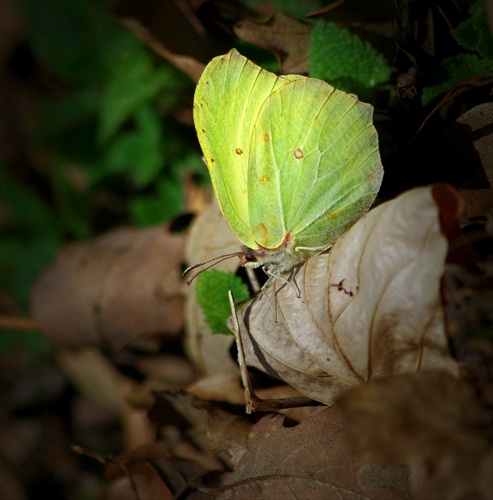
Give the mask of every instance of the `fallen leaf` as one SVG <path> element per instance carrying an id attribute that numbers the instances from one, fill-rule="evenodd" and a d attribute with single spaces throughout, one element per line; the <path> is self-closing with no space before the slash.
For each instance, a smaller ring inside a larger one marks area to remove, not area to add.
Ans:
<path id="1" fill-rule="evenodd" d="M 215 456 L 219 456 L 223 458 L 230 467 L 236 467 L 247 450 L 247 438 L 253 424 L 245 418 L 223 410 L 218 406 L 205 403 L 202 407 L 207 414 L 207 435 L 209 439 L 209 451 Z"/>
<path id="2" fill-rule="evenodd" d="M 31 310 L 37 323 L 50 342 L 57 347 L 95 344 L 118 348 L 160 335 L 176 336 L 182 328 L 183 300 L 181 289 L 180 265 L 183 258 L 183 237 L 169 232 L 165 225 L 144 229 L 123 228 L 115 230 L 88 242 L 65 245 L 60 251 L 53 266 L 43 273 L 34 286 L 31 297 Z"/>
<path id="3" fill-rule="evenodd" d="M 277 56 L 282 74 L 291 74 L 308 73 L 309 69 L 309 65 L 308 61 L 309 57 L 310 39 L 312 30 L 312 26 L 308 24 L 292 18 L 281 12 L 276 12 L 271 18 L 262 23 L 246 20 L 242 21 L 235 26 L 234 30 L 236 35 L 243 40 L 248 42 L 273 51 Z"/>
<path id="4" fill-rule="evenodd" d="M 157 2 L 150 0 L 143 0 L 139 2 L 124 0 L 118 0 L 113 7 L 113 11 L 123 25 L 127 27 L 152 48 L 158 55 L 162 56 L 191 77 L 196 83 L 199 79 L 205 65 L 215 56 L 228 52 L 232 46 L 232 40 L 227 31 L 219 26 L 215 26 L 211 19 L 201 19 L 200 9 L 194 10 L 192 3 L 175 0 L 170 0 L 166 2 Z M 208 24 L 206 29 L 204 21 Z"/>
<path id="5" fill-rule="evenodd" d="M 346 424 L 345 444 L 361 459 L 373 463 L 391 464 L 400 463 L 410 466 L 413 489 L 417 498 L 441 498 L 451 500 L 469 498 L 483 499 L 490 498 L 492 489 L 486 495 L 483 484 L 492 484 L 491 468 L 486 470 L 486 464 L 491 462 L 493 449 L 483 433 L 485 416 L 471 388 L 465 383 L 443 372 L 423 372 L 386 378 L 354 389 L 344 394 L 339 402 Z"/>
<path id="6" fill-rule="evenodd" d="M 444 277 L 443 290 L 447 331 L 452 350 L 457 358 L 463 365 L 463 369 L 474 382 L 476 393 L 486 407 L 493 407 L 493 373 L 491 369 L 493 365 L 493 310 L 491 306 L 493 302 L 493 268 L 488 269 L 487 261 L 480 262 L 476 259 L 469 259 L 470 269 L 454 264 L 447 265 Z"/>
<path id="7" fill-rule="evenodd" d="M 493 188 L 475 189 L 470 189 L 460 188 L 459 191 L 461 198 L 464 202 L 464 206 L 459 223 L 461 227 L 463 227 L 480 218 L 486 219 L 487 214 L 492 212 L 493 202 Z"/>
<path id="8" fill-rule="evenodd" d="M 195 371 L 189 362 L 182 357 L 162 354 L 157 355 L 141 356 L 136 358 L 134 364 L 135 368 L 145 375 L 148 380 L 153 380 L 162 384 L 169 390 L 181 389 L 191 383 L 196 377 Z"/>
<path id="9" fill-rule="evenodd" d="M 195 298 L 195 281 L 185 291 L 186 298 L 185 307 L 185 323 L 186 327 L 185 348 L 189 358 L 202 375 L 211 375 L 219 373 L 225 373 L 238 374 L 238 368 L 232 359 L 229 351 L 234 341 L 234 337 L 230 335 L 213 334 L 204 320 L 202 311 Z M 187 263 L 197 264 L 222 255 L 239 251 L 240 245 L 220 211 L 217 201 L 215 200 L 192 222 L 186 243 L 185 254 Z M 239 259 L 230 259 L 219 263 L 214 267 L 219 270 L 233 272 L 239 268 Z"/>
<path id="10" fill-rule="evenodd" d="M 440 289 L 448 243 L 440 229 L 440 209 L 437 200 L 459 203 L 454 196 L 435 196 L 437 190 L 454 191 L 445 186 L 412 190 L 372 210 L 339 239 L 329 252 L 312 258 L 294 271 L 287 281 L 275 279 L 250 303 L 241 310 L 240 325 L 247 363 L 283 380 L 305 395 L 329 405 L 348 388 L 379 377 L 428 369 L 442 369 L 456 375 L 459 367 L 449 352 L 444 328 Z M 441 208 L 450 213 L 450 206 Z"/>
<path id="11" fill-rule="evenodd" d="M 408 477 L 406 469 L 401 467 L 381 467 L 358 463 L 351 454 L 341 448 L 341 441 L 343 422 L 335 408 L 330 408 L 292 428 L 283 427 L 283 417 L 270 415 L 264 417 L 252 428 L 247 441 L 248 450 L 243 456 L 235 471 L 223 475 L 220 498 L 274 498 L 293 499 L 297 498 L 392 499 L 408 498 L 407 485 Z"/>
<path id="12" fill-rule="evenodd" d="M 138 499 L 161 499 L 166 500 L 175 498 L 188 488 L 191 483 L 204 474 L 206 470 L 198 464 L 190 461 L 174 458 L 162 444 L 154 443 L 136 449 L 131 452 L 122 454 L 111 461 L 105 471 L 106 478 L 113 481 L 101 494 L 100 499 L 105 500 Z"/>
<path id="13" fill-rule="evenodd" d="M 459 191 L 464 204 L 460 222 L 460 226 L 465 226 L 478 217 L 485 217 L 492 210 L 493 204 L 493 103 L 484 103 L 474 107 L 463 114 L 444 131 L 444 139 L 455 149 L 469 156 L 481 170 L 485 180 L 482 188 L 472 189 L 461 188 Z M 479 181 L 476 174 L 476 183 Z"/>
<path id="14" fill-rule="evenodd" d="M 242 405 L 245 403 L 244 390 L 240 385 L 238 375 L 230 373 L 217 373 L 209 376 L 202 377 L 186 388 L 187 391 L 204 400 L 225 402 L 232 404 Z"/>
<path id="15" fill-rule="evenodd" d="M 444 133 L 444 138 L 453 148 L 463 152 L 475 160 L 483 167 L 484 173 L 490 186 L 493 186 L 493 103 L 484 103 L 474 107 L 461 115 L 458 119 L 447 128 Z"/>

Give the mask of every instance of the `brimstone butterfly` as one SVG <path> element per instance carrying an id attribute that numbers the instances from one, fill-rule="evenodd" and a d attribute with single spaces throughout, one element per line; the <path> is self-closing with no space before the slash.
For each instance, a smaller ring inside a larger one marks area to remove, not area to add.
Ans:
<path id="1" fill-rule="evenodd" d="M 261 68 L 233 49 L 227 54 L 213 59 L 206 67 L 197 85 L 194 100 L 194 121 L 198 137 L 221 210 L 235 234 L 247 250 L 238 253 L 243 265 L 262 266 L 270 274 L 284 273 L 311 256 L 329 248 L 339 236 L 369 209 L 380 186 L 383 172 L 379 154 L 377 133 L 372 123 L 373 107 L 359 101 L 355 96 L 335 89 L 324 81 L 297 75 L 278 76 Z"/>

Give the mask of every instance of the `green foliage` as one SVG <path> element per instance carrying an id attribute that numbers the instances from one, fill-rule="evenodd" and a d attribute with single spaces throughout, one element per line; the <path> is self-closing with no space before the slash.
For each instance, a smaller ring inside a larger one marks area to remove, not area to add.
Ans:
<path id="1" fill-rule="evenodd" d="M 30 290 L 37 276 L 50 265 L 62 241 L 86 239 L 117 224 L 132 222 L 141 226 L 160 223 L 180 213 L 183 207 L 182 174 L 185 169 L 203 169 L 198 148 L 191 154 L 193 137 L 191 129 L 178 125 L 175 118 L 177 111 L 191 103 L 194 85 L 183 73 L 156 55 L 138 38 L 114 19 L 104 1 L 72 0 L 15 0 L 27 26 L 28 43 L 35 60 L 29 82 L 31 95 L 38 97 L 36 118 L 32 135 L 25 138 L 27 150 L 20 155 L 28 160 L 16 171 L 17 165 L 8 165 L 0 169 L 0 198 L 6 217 L 0 238 L 0 288 L 19 302 L 19 314 L 27 313 Z"/>
<path id="2" fill-rule="evenodd" d="M 228 295 L 228 291 L 231 289 L 236 305 L 249 298 L 249 294 L 247 286 L 236 276 L 232 273 L 227 273 L 213 269 L 203 272 L 198 278 L 196 289 L 196 298 L 204 314 L 205 320 L 210 327 L 213 333 L 231 334 L 226 324 L 231 312 Z"/>
<path id="3" fill-rule="evenodd" d="M 155 193 L 152 195 L 147 195 L 137 196 L 130 200 L 129 206 L 132 223 L 140 227 L 153 225 L 169 219 L 180 214 L 181 210 L 181 182 L 179 178 L 172 179 L 168 175 L 165 178 L 159 179 L 155 182 Z"/>
<path id="4" fill-rule="evenodd" d="M 182 81 L 177 72 L 169 64 L 156 67 L 154 59 L 151 53 L 140 44 L 127 53 L 123 64 L 113 69 L 111 76 L 104 88 L 99 116 L 100 120 L 99 139 L 103 143 L 113 136 L 129 117 L 133 116 L 135 112 L 138 112 L 139 108 L 156 97 L 160 92 L 169 91 L 174 85 L 173 80 Z M 172 100 L 176 94 L 172 92 L 164 95 L 169 95 L 170 104 L 173 104 Z"/>
<path id="5" fill-rule="evenodd" d="M 480 75 L 486 76 L 491 75 L 491 68 L 493 68 L 493 41 L 486 22 L 484 0 L 478 0 L 470 8 L 470 17 L 451 32 L 457 42 L 468 51 L 444 59 L 430 86 L 424 88 L 422 100 L 425 105 L 435 98 L 451 90 L 463 81 L 469 78 Z"/>
<path id="6" fill-rule="evenodd" d="M 163 163 L 163 142 L 162 129 L 158 114 L 152 106 L 146 104 L 137 110 L 133 129 L 129 131 L 120 133 L 109 145 L 106 151 L 105 166 L 106 172 L 117 173 L 128 173 L 137 186 L 142 187 L 147 185 L 156 178 L 160 171 Z"/>
<path id="7" fill-rule="evenodd" d="M 113 191 L 121 188 L 126 181 L 129 193 L 141 201 L 147 195 L 153 203 L 158 198 L 167 205 L 168 200 L 162 197 L 162 184 L 168 177 L 175 193 L 169 201 L 172 206 L 159 209 L 159 214 L 176 214 L 183 204 L 181 186 L 176 181 L 177 176 L 174 166 L 189 149 L 188 140 L 182 136 L 173 116 L 186 92 L 188 100 L 193 92 L 193 83 L 181 72 L 154 54 L 134 35 L 115 21 L 102 3 L 79 0 L 49 0 L 45 2 L 33 2 L 29 0 L 17 0 L 29 27 L 31 47 L 40 64 L 52 71 L 54 75 L 70 85 L 70 91 L 51 95 L 45 99 L 42 124 L 33 139 L 35 145 L 49 148 L 56 155 L 63 167 L 72 162 L 85 172 L 87 182 L 86 203 L 90 202 L 90 193 L 103 185 Z M 78 206 L 76 211 L 86 217 L 86 229 L 79 223 L 75 236 L 79 238 L 90 235 L 93 224 L 91 209 Z M 128 206 L 128 216 L 135 212 Z M 154 216 L 153 221 L 163 221 Z"/>
<path id="8" fill-rule="evenodd" d="M 14 223 L 22 228 L 23 233 L 30 236 L 36 235 L 42 231 L 46 235 L 56 235 L 58 231 L 56 221 L 54 215 L 51 210 L 38 194 L 31 189 L 23 185 L 11 176 L 4 167 L 0 166 L 0 197 L 8 206 L 14 219 Z"/>
<path id="9" fill-rule="evenodd" d="M 46 338 L 37 332 L 22 332 L 6 331 L 2 330 L 2 334 L 0 336 L 0 357 L 5 354 L 15 352 L 18 357 L 20 355 L 24 357 L 26 364 L 28 364 L 30 358 L 49 352 L 51 348 Z"/>
<path id="10" fill-rule="evenodd" d="M 273 2 L 276 8 L 280 11 L 290 15 L 292 17 L 301 19 L 305 16 L 307 12 L 314 11 L 322 7 L 322 2 L 319 0 L 274 0 Z"/>
<path id="11" fill-rule="evenodd" d="M 324 80 L 340 90 L 356 94 L 362 100 L 371 101 L 374 89 L 388 82 L 391 74 L 391 69 L 384 57 L 367 42 L 352 34 L 346 28 L 339 28 L 335 23 L 319 21 L 315 25 L 311 38 L 310 61 L 310 76 L 316 78 Z"/>
<path id="12" fill-rule="evenodd" d="M 478 53 L 483 57 L 493 57 L 493 41 L 487 25 L 484 0 L 478 0 L 469 9 L 470 17 L 453 30 L 452 33 L 457 42 L 464 48 Z"/>
<path id="13" fill-rule="evenodd" d="M 16 0 L 28 24 L 31 47 L 39 63 L 70 83 L 77 84 L 99 81 L 106 76 L 108 72 L 106 51 L 111 51 L 113 46 L 119 46 L 121 38 L 125 36 L 125 30 L 114 23 L 104 10 L 102 5 L 95 2 L 88 2 L 84 0 L 50 0 L 46 1 Z"/>

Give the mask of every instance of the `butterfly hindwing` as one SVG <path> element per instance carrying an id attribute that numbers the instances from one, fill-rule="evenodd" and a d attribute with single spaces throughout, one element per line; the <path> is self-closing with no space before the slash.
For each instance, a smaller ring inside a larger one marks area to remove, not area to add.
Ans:
<path id="1" fill-rule="evenodd" d="M 368 210 L 378 190 L 382 175 L 376 132 L 372 124 L 372 107 L 358 101 L 354 96 L 335 89 L 323 81 L 300 76 L 272 93 L 264 102 L 254 128 L 254 135 L 251 145 L 248 187 L 250 206 L 250 224 L 253 229 L 266 224 L 269 229 L 267 238 L 258 243 L 267 248 L 275 248 L 280 245 L 287 233 L 294 235 L 296 246 L 320 249 L 329 246 L 350 225 Z"/>

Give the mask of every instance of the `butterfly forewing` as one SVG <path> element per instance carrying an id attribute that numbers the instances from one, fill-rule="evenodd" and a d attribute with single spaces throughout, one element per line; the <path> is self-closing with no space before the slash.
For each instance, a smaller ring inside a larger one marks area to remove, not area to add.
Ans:
<path id="1" fill-rule="evenodd" d="M 262 104 L 273 91 L 289 81 L 264 70 L 236 52 L 232 51 L 224 56 L 213 59 L 205 69 L 197 86 L 194 99 L 194 118 L 197 134 L 206 160 L 216 195 L 222 211 L 239 240 L 250 248 L 258 248 L 254 240 L 249 221 L 250 206 L 248 201 L 249 157 L 253 128 Z"/>

